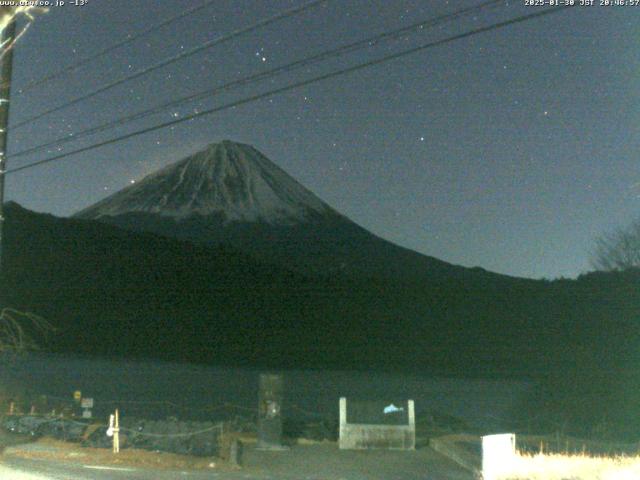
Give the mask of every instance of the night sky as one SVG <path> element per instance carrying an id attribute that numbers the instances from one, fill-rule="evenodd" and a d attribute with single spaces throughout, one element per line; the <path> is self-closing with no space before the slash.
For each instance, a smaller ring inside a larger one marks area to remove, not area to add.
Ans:
<path id="1" fill-rule="evenodd" d="M 373 67 L 7 176 L 8 197 L 31 209 L 66 217 L 159 168 L 224 138 L 252 144 L 334 208 L 383 238 L 449 262 L 529 278 L 574 277 L 589 270 L 589 258 L 596 236 L 638 218 L 640 207 L 640 6 L 597 6 L 576 8 L 466 38 Z M 299 0 L 219 0 L 207 8 L 67 75 L 20 94 L 20 88 L 203 1 L 187 0 L 89 0 L 88 5 L 56 7 L 39 16 L 15 49 L 11 119 L 13 125 L 121 77 L 217 37 L 304 3 Z M 184 96 L 366 37 L 479 3 L 474 1 L 380 0 L 330 0 L 321 6 L 213 48 L 10 132 L 9 154 Z M 427 28 L 318 65 L 177 108 L 62 147 L 63 152 L 317 75 L 538 10 L 520 0 L 433 28 Z M 48 157 L 59 151 L 55 149 L 8 160 L 9 169 Z"/>

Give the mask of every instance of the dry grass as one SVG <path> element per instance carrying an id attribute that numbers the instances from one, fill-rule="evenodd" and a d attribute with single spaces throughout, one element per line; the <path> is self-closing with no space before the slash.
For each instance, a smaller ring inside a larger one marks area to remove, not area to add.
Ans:
<path id="1" fill-rule="evenodd" d="M 518 453 L 510 464 L 507 472 L 497 475 L 494 480 L 636 480 L 640 479 L 640 456 L 628 456 L 606 457 L 590 456 L 582 454 L 573 455 L 561 454 L 537 454 L 533 455 Z"/>
<path id="2" fill-rule="evenodd" d="M 30 459 L 42 459 L 92 465 L 128 467 L 167 470 L 206 470 L 215 469 L 228 470 L 233 468 L 218 459 L 193 457 L 161 452 L 156 452 L 133 449 L 123 449 L 117 455 L 108 449 L 90 448 L 79 447 L 79 445 L 46 438 L 42 438 L 33 444 L 11 448 L 5 455 Z"/>

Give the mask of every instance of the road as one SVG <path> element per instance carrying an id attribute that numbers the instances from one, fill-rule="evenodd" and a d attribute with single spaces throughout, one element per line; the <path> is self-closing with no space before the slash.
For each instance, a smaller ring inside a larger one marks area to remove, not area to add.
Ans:
<path id="1" fill-rule="evenodd" d="M 317 444 L 292 447 L 289 451 L 269 452 L 246 448 L 243 457 L 243 468 L 235 471 L 214 469 L 203 471 L 168 471 L 115 467 L 104 467 L 93 465 L 84 457 L 82 462 L 74 463 L 24 458 L 19 455 L 20 446 L 7 449 L 0 465 L 0 478 L 8 480 L 171 480 L 179 479 L 192 480 L 216 479 L 223 480 L 396 480 L 473 480 L 473 475 L 429 448 L 422 448 L 413 452 L 397 451 L 340 451 L 335 444 Z"/>

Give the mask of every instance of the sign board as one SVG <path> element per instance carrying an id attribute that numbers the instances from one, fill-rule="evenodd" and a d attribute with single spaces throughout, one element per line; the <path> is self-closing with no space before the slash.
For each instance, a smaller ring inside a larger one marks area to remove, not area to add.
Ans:
<path id="1" fill-rule="evenodd" d="M 391 425 L 407 425 L 409 422 L 407 402 L 399 400 L 393 401 L 363 401 L 353 400 L 348 402 L 347 417 L 349 423 L 364 424 Z"/>
<path id="2" fill-rule="evenodd" d="M 84 409 L 82 412 L 82 418 L 89 419 L 93 418 L 92 417 L 92 411 L 88 409 Z"/>
<path id="3" fill-rule="evenodd" d="M 94 404 L 94 399 L 92 398 L 82 398 L 81 401 L 81 408 L 85 409 L 89 409 L 93 408 Z"/>
<path id="4" fill-rule="evenodd" d="M 73 397 L 76 402 L 80 402 L 82 397 L 82 395 L 81 391 L 78 390 L 74 392 Z"/>

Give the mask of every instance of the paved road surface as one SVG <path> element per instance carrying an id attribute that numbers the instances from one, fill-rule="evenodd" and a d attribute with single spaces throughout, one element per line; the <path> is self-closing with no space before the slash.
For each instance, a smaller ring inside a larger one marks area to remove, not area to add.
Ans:
<path id="1" fill-rule="evenodd" d="M 321 445 L 295 446 L 290 451 L 280 452 L 258 451 L 249 446 L 244 453 L 244 467 L 237 471 L 193 471 L 189 472 L 125 469 L 103 469 L 83 463 L 71 464 L 21 458 L 13 455 L 9 448 L 0 467 L 0 478 L 8 480 L 171 480 L 179 479 L 192 480 L 332 480 L 473 480 L 473 475 L 454 464 L 429 448 L 423 448 L 413 452 L 389 451 L 340 451 L 334 443 Z"/>

